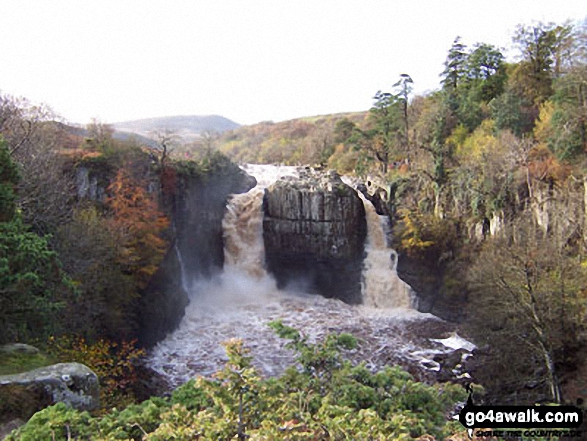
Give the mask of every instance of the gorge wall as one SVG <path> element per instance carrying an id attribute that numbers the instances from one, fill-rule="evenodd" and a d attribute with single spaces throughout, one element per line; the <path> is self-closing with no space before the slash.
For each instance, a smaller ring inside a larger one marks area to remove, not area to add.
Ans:
<path id="1" fill-rule="evenodd" d="M 133 304 L 133 315 L 140 343 L 146 346 L 151 346 L 177 327 L 183 316 L 188 300 L 186 289 L 196 278 L 207 278 L 222 270 L 224 259 L 222 221 L 229 194 L 246 192 L 256 184 L 255 180 L 222 155 L 213 155 L 200 163 L 189 161 L 179 161 L 162 168 L 147 154 L 137 153 L 132 165 L 132 173 L 148 192 L 156 196 L 160 210 L 164 211 L 171 225 L 166 237 L 169 244 L 165 257 L 154 275 Z M 100 209 L 104 208 L 110 185 L 114 180 L 120 164 L 110 158 L 99 157 L 72 162 L 69 166 L 74 179 L 75 194 L 80 202 L 95 204 Z"/>
<path id="2" fill-rule="evenodd" d="M 328 297 L 335 297 L 351 304 L 361 303 L 361 277 L 366 231 L 365 211 L 363 203 L 354 190 L 342 182 L 339 176 L 333 172 L 326 174 L 305 170 L 299 178 L 284 178 L 269 187 L 265 192 L 263 231 L 267 270 L 275 277 L 280 288 L 289 286 Z"/>
<path id="3" fill-rule="evenodd" d="M 254 179 L 228 160 L 223 160 L 204 174 L 194 170 L 178 168 L 175 188 L 172 194 L 168 194 L 164 202 L 171 215 L 175 236 L 175 243 L 169 250 L 162 265 L 143 296 L 140 318 L 140 339 L 143 344 L 150 346 L 156 343 L 177 327 L 183 316 L 188 300 L 186 289 L 190 289 L 194 281 L 200 278 L 209 278 L 221 271 L 224 264 L 222 220 L 224 216 L 227 201 L 229 194 L 246 192 L 256 184 Z"/>

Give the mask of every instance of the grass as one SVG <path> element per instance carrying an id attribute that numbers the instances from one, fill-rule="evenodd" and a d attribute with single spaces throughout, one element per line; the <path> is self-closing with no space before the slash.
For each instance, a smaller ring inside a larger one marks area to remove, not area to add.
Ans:
<path id="1" fill-rule="evenodd" d="M 41 353 L 35 354 L 27 354 L 15 353 L 13 354 L 0 354 L 0 375 L 7 375 L 25 372 L 34 369 L 50 365 L 56 363 L 56 361 L 47 355 Z"/>

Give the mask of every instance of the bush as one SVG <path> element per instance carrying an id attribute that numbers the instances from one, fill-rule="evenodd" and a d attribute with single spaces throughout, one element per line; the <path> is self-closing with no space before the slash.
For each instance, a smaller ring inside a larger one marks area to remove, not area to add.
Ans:
<path id="1" fill-rule="evenodd" d="M 145 354 L 144 350 L 136 347 L 136 341 L 118 343 L 101 339 L 94 343 L 89 343 L 82 337 L 62 336 L 58 338 L 52 337 L 48 340 L 47 350 L 56 358 L 62 362 L 78 362 L 86 365 L 92 369 L 98 376 L 100 384 L 100 402 L 102 409 L 108 409 L 114 406 L 124 406 L 137 401 L 132 391 L 132 387 L 137 380 L 136 365 L 139 358 Z"/>
<path id="2" fill-rule="evenodd" d="M 396 367 L 388 367 L 379 372 L 372 373 L 362 365 L 353 367 L 342 355 L 341 350 L 354 347 L 357 341 L 347 334 L 327 336 L 323 341 L 312 344 L 297 331 L 275 321 L 272 326 L 280 336 L 289 340 L 287 345 L 298 352 L 297 366 L 291 366 L 282 378 L 262 379 L 252 365 L 249 351 L 241 340 L 232 340 L 224 344 L 229 359 L 225 367 L 211 379 L 197 378 L 178 388 L 169 399 L 153 398 L 138 405 L 132 405 L 121 411 L 114 409 L 104 416 L 94 418 L 59 405 L 48 408 L 38 413 L 25 425 L 9 436 L 7 440 L 85 438 L 111 440 L 117 439 L 178 440 L 204 439 L 215 440 L 244 439 L 273 440 L 281 439 L 300 440 L 333 439 L 410 440 L 417 437 L 440 438 L 456 431 L 456 425 L 447 422 L 445 415 L 465 396 L 464 389 L 454 385 L 430 386 L 414 381 L 409 374 Z"/>

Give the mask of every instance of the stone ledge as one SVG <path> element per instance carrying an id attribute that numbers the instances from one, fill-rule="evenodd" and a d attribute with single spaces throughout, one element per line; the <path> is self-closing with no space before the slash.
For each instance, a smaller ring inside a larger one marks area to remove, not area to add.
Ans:
<path id="1" fill-rule="evenodd" d="M 27 397 L 37 402 L 31 404 L 35 411 L 58 402 L 62 402 L 71 407 L 78 410 L 93 410 L 99 407 L 99 383 L 97 375 L 88 367 L 79 363 L 61 363 L 18 374 L 0 376 L 0 397 L 5 394 Z"/>

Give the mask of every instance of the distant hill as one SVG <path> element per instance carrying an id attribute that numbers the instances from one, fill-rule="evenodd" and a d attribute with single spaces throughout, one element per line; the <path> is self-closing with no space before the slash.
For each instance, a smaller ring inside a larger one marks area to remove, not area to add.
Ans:
<path id="1" fill-rule="evenodd" d="M 237 123 L 222 116 L 215 115 L 199 116 L 192 115 L 190 116 L 176 116 L 152 118 L 121 122 L 110 124 L 117 132 L 121 132 L 134 133 L 151 139 L 156 132 L 161 132 L 170 131 L 179 136 L 186 142 L 192 141 L 199 138 L 203 132 L 215 132 L 220 133 L 235 129 L 241 126 Z"/>
<path id="2" fill-rule="evenodd" d="M 337 133 L 336 127 L 339 122 L 345 120 L 360 127 L 365 124 L 368 112 L 352 112 L 308 117 L 280 122 L 263 122 L 256 124 L 244 126 L 221 135 L 218 144 L 219 150 L 227 155 L 235 161 L 241 163 L 277 163 L 290 165 L 325 164 L 332 168 L 343 171 L 352 169 L 356 160 L 356 153 L 348 146 L 343 145 L 346 137 L 343 133 Z"/>
<path id="3" fill-rule="evenodd" d="M 79 146 L 83 139 L 91 136 L 89 132 L 86 128 L 79 126 L 64 124 L 60 122 L 53 122 L 54 125 L 61 131 L 70 135 L 68 147 L 71 148 L 75 148 Z M 145 136 L 132 132 L 115 130 L 112 135 L 114 139 L 125 142 L 130 141 L 135 141 L 141 145 L 153 148 L 157 148 L 158 146 L 157 142 L 153 139 L 147 136 Z"/>

